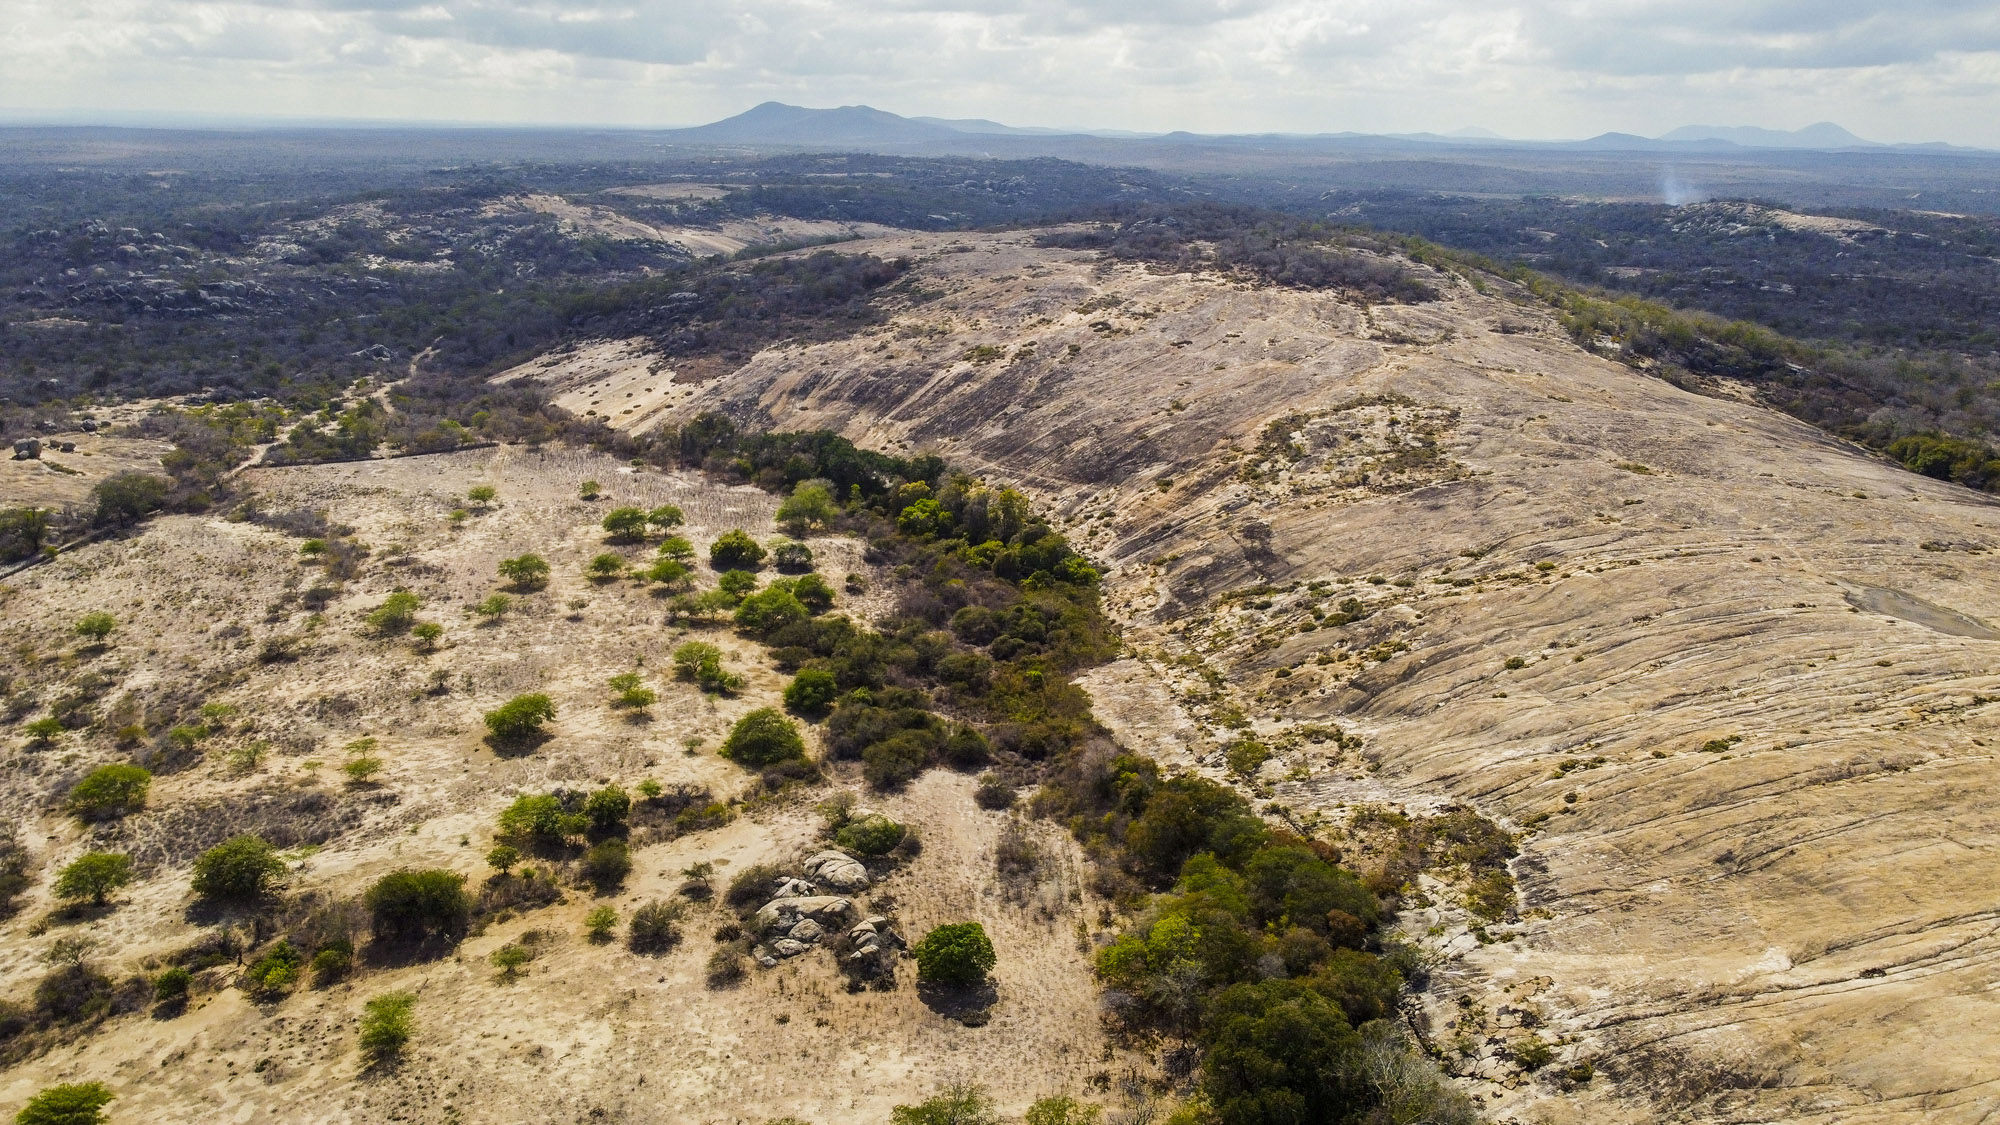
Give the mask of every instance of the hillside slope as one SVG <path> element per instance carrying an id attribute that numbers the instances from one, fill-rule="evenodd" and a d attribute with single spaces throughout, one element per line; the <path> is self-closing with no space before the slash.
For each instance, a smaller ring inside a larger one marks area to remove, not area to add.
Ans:
<path id="1" fill-rule="evenodd" d="M 1988 872 L 2000 834 L 1993 810 L 2000 509 L 1984 497 L 1897 470 L 1793 420 L 1730 398 L 1698 396 L 1580 352 L 1530 305 L 1444 277 L 1445 301 L 1363 310 L 1328 296 L 1111 264 L 1010 234 L 882 239 L 853 249 L 918 258 L 910 301 L 885 328 L 841 342 L 774 350 L 674 401 L 670 420 L 713 408 L 789 428 L 828 427 L 880 448 L 934 447 L 1065 512 L 1071 537 L 1111 564 L 1107 588 L 1138 656 L 1092 676 L 1100 714 L 1135 745 L 1213 770 L 1235 707 L 1271 742 L 1297 724 L 1334 720 L 1365 738 L 1362 760 L 1296 750 L 1265 766 L 1254 786 L 1292 811 L 1338 825 L 1355 803 L 1464 801 L 1525 830 L 1519 918 L 1475 933 L 1442 901 L 1413 928 L 1451 952 L 1432 1029 L 1470 1075 L 1526 1020 L 1598 1076 L 1569 1095 L 1550 1082 L 1487 1084 L 1496 1112 L 1525 1120 L 1978 1121 L 2000 1108 L 1991 1073 L 1999 943 Z"/>

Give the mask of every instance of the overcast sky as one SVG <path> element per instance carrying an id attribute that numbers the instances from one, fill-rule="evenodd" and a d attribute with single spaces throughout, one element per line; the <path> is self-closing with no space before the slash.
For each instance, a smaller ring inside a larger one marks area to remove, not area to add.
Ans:
<path id="1" fill-rule="evenodd" d="M 1650 135 L 1692 123 L 1793 128 L 1828 119 L 1876 141 L 1940 140 L 2000 147 L 2000 2 L 1992 0 L 1229 0 L 87 0 L 0 0 L 0 107 L 542 123 L 697 124 L 773 99 L 814 106 L 864 103 L 907 115 L 985 116 L 1011 124 L 1218 132 L 1417 131 L 1480 127 L 1515 137 L 1581 137 L 1613 129 Z"/>

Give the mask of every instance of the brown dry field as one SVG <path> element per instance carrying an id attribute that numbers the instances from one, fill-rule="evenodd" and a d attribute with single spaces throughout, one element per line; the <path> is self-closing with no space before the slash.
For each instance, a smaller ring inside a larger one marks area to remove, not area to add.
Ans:
<path id="1" fill-rule="evenodd" d="M 613 504 L 681 504 L 697 549 L 731 526 L 773 536 L 771 496 L 686 475 L 639 472 L 596 454 L 503 449 L 365 463 L 258 470 L 248 476 L 265 509 L 323 508 L 375 554 L 317 627 L 284 594 L 316 581 L 293 539 L 250 523 L 185 516 L 160 518 L 134 538 L 91 544 L 17 577 L 6 590 L 4 637 L 14 676 L 44 693 L 89 671 L 110 680 L 105 699 L 220 701 L 239 709 L 194 768 L 156 778 L 147 811 L 93 837 L 52 810 L 71 782 L 118 751 L 73 733 L 49 751 L 11 750 L 0 799 L 36 852 L 43 880 L 0 931 L 0 995 L 21 1000 L 42 971 L 36 959 L 58 935 L 88 933 L 93 961 L 119 979 L 193 940 L 187 865 L 202 846 L 245 827 L 255 801 L 320 794 L 312 814 L 336 831 L 323 846 L 290 852 L 292 890 L 353 894 L 391 869 L 436 864 L 482 880 L 495 814 L 518 792 L 654 778 L 736 796 L 754 779 L 713 753 L 736 716 L 775 702 L 785 679 L 727 629 L 701 631 L 750 682 L 736 698 L 716 699 L 670 677 L 668 652 L 691 633 L 663 626 L 661 605 L 637 582 L 589 583 L 581 567 L 606 546 L 596 520 Z M 1110 1066 L 1076 927 L 1097 915 L 1066 837 L 1035 825 L 1051 858 L 1046 879 L 1023 900 L 1002 890 L 992 853 L 1006 815 L 976 809 L 970 777 L 936 771 L 899 796 L 863 799 L 920 831 L 923 853 L 858 899 L 890 910 L 908 934 L 969 916 L 985 921 L 1000 951 L 998 1002 L 986 1027 L 968 1028 L 925 1007 L 905 962 L 895 991 L 847 994 L 827 952 L 816 950 L 729 990 L 702 985 L 721 907 L 699 907 L 672 953 L 653 958 L 584 940 L 583 915 L 604 902 L 621 911 L 673 894 L 690 864 L 716 862 L 722 880 L 748 864 L 791 861 L 821 846 L 814 802 L 833 790 L 754 810 L 722 828 L 636 849 L 634 875 L 614 897 L 571 891 L 566 902 L 495 925 L 440 962 L 366 972 L 348 983 L 259 1006 L 233 987 L 229 968 L 205 972 L 194 1004 L 175 1020 L 129 1014 L 0 1075 L 0 1104 L 15 1105 L 55 1081 L 102 1080 L 117 1090 L 116 1120 L 759 1122 L 789 1113 L 815 1121 L 875 1121 L 951 1079 L 982 1081 L 1012 1110 L 1050 1092 L 1076 1092 Z M 51 907 L 46 876 L 89 846 L 132 851 L 145 874 L 101 921 L 32 932 Z M 417 1033 L 405 1064 L 362 1076 L 353 1038 L 363 1000 L 395 987 L 417 991 Z M 483 745 L 480 712 L 530 689 L 551 693 L 560 709 L 551 741 L 528 756 L 499 758 Z M 397 586 L 413 589 L 448 631 L 437 654 L 373 636 L 359 619 Z M 492 627 L 472 623 L 467 607 L 497 588 L 495 562 L 531 549 L 551 560 L 554 580 Z M 662 696 L 645 723 L 612 709 L 606 679 L 636 664 Z M 500 983 L 487 955 L 530 929 L 554 936 L 518 981 Z M 388 766 L 378 785 L 353 787 L 337 772 L 345 743 L 375 736 Z M 93 607 L 115 613 L 121 625 L 103 654 L 78 653 L 66 625 Z M 867 569 L 853 540 L 811 539 L 820 568 L 833 578 Z M 454 532 L 445 517 L 475 484 L 496 486 L 501 501 Z M 279 633 L 311 638 L 297 663 L 260 663 L 261 641 Z M 270 742 L 270 756 L 247 775 L 230 767 L 228 750 L 254 740 Z M 868 617 L 884 608 L 871 596 L 843 598 L 840 610 Z M 585 478 L 606 486 L 594 504 L 575 499 Z M 859 778 L 836 775 L 834 786 L 860 791 Z"/>

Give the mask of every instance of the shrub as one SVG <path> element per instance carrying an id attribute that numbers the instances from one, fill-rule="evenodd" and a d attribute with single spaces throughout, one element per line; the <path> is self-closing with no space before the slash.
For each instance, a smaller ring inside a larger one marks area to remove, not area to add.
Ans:
<path id="1" fill-rule="evenodd" d="M 372 916 L 372 933 L 379 940 L 395 943 L 414 943 L 440 938 L 454 941 L 465 933 L 469 920 L 470 903 L 464 889 L 465 877 L 442 869 L 396 871 L 380 878 L 367 892 L 364 900 Z"/>
<path id="2" fill-rule="evenodd" d="M 589 825 L 583 814 L 567 813 L 560 799 L 550 794 L 523 794 L 515 799 L 499 816 L 498 834 L 505 839 L 534 845 L 545 849 L 562 847 L 570 836 L 582 834 Z"/>
<path id="3" fill-rule="evenodd" d="M 864 778 L 872 787 L 885 790 L 898 788 L 921 773 L 928 764 L 931 751 L 934 745 L 934 736 L 928 730 L 903 730 L 865 747 L 862 752 Z"/>
<path id="4" fill-rule="evenodd" d="M 807 480 L 799 483 L 788 498 L 781 504 L 776 514 L 776 521 L 796 534 L 802 534 L 811 527 L 829 525 L 839 518 L 840 511 L 835 502 L 829 482 L 822 480 Z"/>
<path id="5" fill-rule="evenodd" d="M 991 1100 L 980 1087 L 966 1084 L 954 1084 L 916 1106 L 894 1106 L 891 1112 L 891 1125 L 998 1125 Z"/>
<path id="6" fill-rule="evenodd" d="M 102 644 L 114 630 L 116 626 L 115 618 L 109 613 L 98 611 L 86 614 L 75 623 L 74 630 L 75 634 L 95 644 Z"/>
<path id="7" fill-rule="evenodd" d="M 624 541 L 637 541 L 643 537 L 648 521 L 648 511 L 635 507 L 620 507 L 612 510 L 603 517 L 600 525 L 612 538 Z"/>
<path id="8" fill-rule="evenodd" d="M 990 745 L 984 735 L 974 728 L 962 725 L 956 727 L 944 741 L 941 752 L 945 760 L 955 767 L 962 769 L 971 769 L 985 764 L 990 758 Z"/>
<path id="9" fill-rule="evenodd" d="M 579 487 L 579 499 L 586 501 L 592 501 L 598 499 L 601 493 L 601 486 L 597 480 L 587 480 L 582 482 Z"/>
<path id="10" fill-rule="evenodd" d="M 835 841 L 842 849 L 868 856 L 884 855 L 901 843 L 906 834 L 905 827 L 883 814 L 875 813 L 848 822 L 835 833 Z"/>
<path id="11" fill-rule="evenodd" d="M 411 633 L 417 640 L 421 649 L 427 652 L 433 650 L 444 632 L 443 626 L 435 622 L 418 622 L 412 628 Z"/>
<path id="12" fill-rule="evenodd" d="M 118 473 L 104 479 L 93 490 L 95 501 L 95 522 L 101 525 L 128 525 L 163 507 L 171 487 L 171 482 L 164 478 L 145 473 L 128 471 Z"/>
<path id="13" fill-rule="evenodd" d="M 809 615 L 804 605 L 789 590 L 776 586 L 748 596 L 739 605 L 734 616 L 734 623 L 740 628 L 756 636 L 767 636 L 786 625 L 806 619 Z"/>
<path id="14" fill-rule="evenodd" d="M 306 959 L 288 940 L 280 938 L 266 953 L 251 964 L 245 972 L 245 990 L 261 998 L 274 998 L 287 992 L 296 984 Z"/>
<path id="15" fill-rule="evenodd" d="M 996 958 L 992 945 L 981 924 L 976 921 L 937 926 L 928 933 L 911 949 L 917 961 L 920 981 L 952 986 L 964 986 L 981 982 L 996 964 Z"/>
<path id="16" fill-rule="evenodd" d="M 78 1084 L 64 1084 L 48 1088 L 35 1095 L 15 1117 L 15 1125 L 98 1125 L 106 1120 L 102 1110 L 115 1097 L 103 1083 L 90 1082 Z"/>
<path id="17" fill-rule="evenodd" d="M 714 646 L 703 642 L 686 642 L 673 651 L 672 658 L 677 676 L 693 680 L 705 691 L 730 694 L 743 687 L 743 678 L 727 671 L 724 665 L 721 651 Z"/>
<path id="18" fill-rule="evenodd" d="M 732 939 L 718 946 L 712 951 L 706 966 L 706 985 L 712 989 L 728 988 L 746 977 L 746 971 L 741 939 Z"/>
<path id="19" fill-rule="evenodd" d="M 813 566 L 813 556 L 809 547 L 805 544 L 793 541 L 785 541 L 773 545 L 771 549 L 772 564 L 779 570 L 787 573 L 802 574 L 811 570 Z"/>
<path id="20" fill-rule="evenodd" d="M 383 1064 L 397 1056 L 410 1039 L 414 1029 L 412 1012 L 416 1001 L 415 993 L 407 991 L 395 991 L 375 997 L 365 1003 L 358 1044 L 364 1057 L 370 1064 Z"/>
<path id="21" fill-rule="evenodd" d="M 483 719 L 493 739 L 502 742 L 516 742 L 530 739 L 541 733 L 542 724 L 556 718 L 556 710 L 551 699 L 546 694 L 532 693 L 518 696 L 492 711 L 486 712 Z"/>
<path id="22" fill-rule="evenodd" d="M 791 587 L 792 594 L 807 610 L 809 614 L 816 616 L 830 610 L 835 602 L 834 592 L 821 575 L 808 573 L 793 581 Z"/>
<path id="23" fill-rule="evenodd" d="M 617 911 L 611 906 L 605 905 L 594 908 L 586 917 L 585 922 L 588 938 L 591 942 L 600 944 L 610 941 L 618 919 Z"/>
<path id="24" fill-rule="evenodd" d="M 215 901 L 249 902 L 257 899 L 279 883 L 285 872 L 285 866 L 268 843 L 255 835 L 239 835 L 203 853 L 194 863 L 191 887 L 198 896 Z"/>
<path id="25" fill-rule="evenodd" d="M 790 759 L 805 757 L 805 745 L 795 724 L 774 708 L 760 708 L 747 714 L 736 722 L 721 749 L 721 755 L 747 768 L 757 769 Z"/>
<path id="26" fill-rule="evenodd" d="M 744 599 L 757 589 L 757 580 L 754 574 L 746 570 L 727 570 L 718 576 L 717 593 L 728 596 L 728 605 L 740 605 Z"/>
<path id="27" fill-rule="evenodd" d="M 675 505 L 667 504 L 654 509 L 646 514 L 646 523 L 663 531 L 683 525 L 685 518 L 682 509 Z"/>
<path id="28" fill-rule="evenodd" d="M 501 969 L 504 976 L 510 979 L 515 976 L 520 968 L 534 959 L 534 952 L 528 947 L 518 943 L 508 943 L 493 951 L 489 958 L 495 966 Z"/>
<path id="29" fill-rule="evenodd" d="M 660 558 L 673 560 L 683 563 L 691 562 L 695 554 L 695 549 L 689 540 L 681 536 L 669 536 L 660 543 L 656 551 Z"/>
<path id="30" fill-rule="evenodd" d="M 162 972 L 154 980 L 154 999 L 156 1003 L 166 1005 L 184 1002 L 190 993 L 192 982 L 192 972 L 183 966 L 172 966 Z"/>
<path id="31" fill-rule="evenodd" d="M 981 777 L 974 794 L 975 804 L 984 809 L 993 810 L 1004 810 L 1012 807 L 1016 799 L 1016 790 L 996 776 L 989 774 Z"/>
<path id="32" fill-rule="evenodd" d="M 632 869 L 628 843 L 623 838 L 613 837 L 593 845 L 585 854 L 581 863 L 581 875 L 601 892 L 609 892 L 621 885 Z"/>
<path id="33" fill-rule="evenodd" d="M 767 864 L 757 864 L 739 871 L 732 879 L 723 897 L 725 905 L 741 913 L 760 906 L 769 899 L 772 891 L 783 874 L 778 868 Z"/>
<path id="34" fill-rule="evenodd" d="M 379 633 L 390 634 L 407 631 L 414 624 L 416 612 L 421 605 L 421 601 L 415 594 L 408 591 L 397 591 L 390 594 L 381 606 L 367 615 L 365 622 Z"/>
<path id="35" fill-rule="evenodd" d="M 351 943 L 345 939 L 338 939 L 315 953 L 309 965 L 315 985 L 323 988 L 346 976 L 353 967 L 353 951 Z"/>
<path id="36" fill-rule="evenodd" d="M 129 856 L 121 853 L 90 852 L 64 867 L 58 875 L 53 888 L 57 897 L 67 900 L 89 899 L 93 904 L 102 905 L 112 892 L 130 883 L 133 877 L 132 864 Z"/>
<path id="37" fill-rule="evenodd" d="M 622 574 L 627 566 L 626 560 L 616 553 L 605 552 L 594 556 L 586 566 L 586 575 L 594 581 L 608 581 Z"/>
<path id="38" fill-rule="evenodd" d="M 635 673 L 623 673 L 610 678 L 608 685 L 618 693 L 614 698 L 614 706 L 626 708 L 644 709 L 653 705 L 657 700 L 657 693 L 643 686 L 640 676 Z"/>
<path id="39" fill-rule="evenodd" d="M 1095 1125 L 1102 1117 L 1102 1107 L 1079 1102 L 1069 1096 L 1052 1096 L 1040 1099 L 1031 1104 L 1025 1115 L 1024 1125 Z"/>
<path id="40" fill-rule="evenodd" d="M 1270 1106 L 1290 1106 L 1289 1118 L 1302 1121 L 1345 1120 L 1364 1097 L 1357 1065 L 1361 1044 L 1340 1007 L 1297 980 L 1273 980 L 1232 985 L 1211 1002 L 1204 1031 L 1210 1047 L 1203 1061 L 1203 1087 L 1220 1121 L 1267 1121 Z"/>
<path id="41" fill-rule="evenodd" d="M 661 558 L 656 561 L 643 574 L 649 581 L 671 586 L 677 586 L 686 582 L 692 573 L 691 569 L 686 563 L 670 558 Z"/>
<path id="42" fill-rule="evenodd" d="M 472 611 L 477 615 L 496 622 L 512 608 L 512 599 L 501 593 L 494 593 L 475 605 Z"/>
<path id="43" fill-rule="evenodd" d="M 711 568 L 717 571 L 738 570 L 753 571 L 760 568 L 766 554 L 765 549 L 742 529 L 732 529 L 716 539 L 711 545 L 709 555 Z"/>
<path id="44" fill-rule="evenodd" d="M 591 793 L 586 799 L 583 806 L 583 814 L 588 819 L 590 831 L 600 835 L 614 834 L 624 831 L 632 804 L 629 795 L 618 785 L 612 784 Z"/>
<path id="45" fill-rule="evenodd" d="M 837 680 L 831 672 L 809 668 L 799 672 L 785 689 L 783 699 L 788 709 L 801 714 L 814 715 L 823 713 L 831 707 L 839 692 Z"/>
<path id="46" fill-rule="evenodd" d="M 33 745 L 39 749 L 52 745 L 55 739 L 63 733 L 65 729 L 61 721 L 52 715 L 29 722 L 23 726 Z"/>
<path id="47" fill-rule="evenodd" d="M 494 502 L 497 498 L 497 490 L 491 485 L 480 485 L 470 488 L 467 494 L 467 499 L 482 506 Z"/>
<path id="48" fill-rule="evenodd" d="M 498 844 L 488 852 L 486 858 L 488 865 L 504 875 L 521 860 L 520 852 L 514 847 L 506 844 Z"/>
<path id="49" fill-rule="evenodd" d="M 120 817 L 144 809 L 151 778 L 150 772 L 135 765 L 116 763 L 98 767 L 75 785 L 69 793 L 66 808 L 81 820 L 100 820 Z"/>
<path id="50" fill-rule="evenodd" d="M 351 758 L 341 768 L 352 783 L 359 785 L 365 785 L 384 768 L 384 760 L 378 757 L 364 755 Z"/>
<path id="51" fill-rule="evenodd" d="M 633 952 L 651 954 L 665 953 L 678 943 L 680 936 L 678 924 L 685 910 L 683 904 L 654 901 L 641 906 L 634 911 L 628 924 L 627 945 Z"/>
<path id="52" fill-rule="evenodd" d="M 510 582 L 517 591 L 528 592 L 545 586 L 551 573 L 550 564 L 541 556 L 531 553 L 525 553 L 519 556 L 501 560 L 497 566 L 499 575 Z"/>

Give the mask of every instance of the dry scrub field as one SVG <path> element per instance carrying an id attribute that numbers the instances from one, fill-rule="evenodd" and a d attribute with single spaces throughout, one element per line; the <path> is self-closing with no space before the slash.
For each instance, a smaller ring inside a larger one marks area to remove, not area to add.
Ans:
<path id="1" fill-rule="evenodd" d="M 301 600 L 324 576 L 300 557 L 300 538 L 223 517 L 165 517 L 129 539 L 98 542 L 20 575 L 6 588 L 4 636 L 14 688 L 47 699 L 94 675 L 102 710 L 156 729 L 213 702 L 234 708 L 188 768 L 156 777 L 147 812 L 87 833 L 54 807 L 76 777 L 121 754 L 107 739 L 67 733 L 46 751 L 10 747 L 0 801 L 35 851 L 41 881 L 0 929 L 4 998 L 23 999 L 43 970 L 36 960 L 58 936 L 87 933 L 93 962 L 121 980 L 202 936 L 187 888 L 188 864 L 201 849 L 241 830 L 290 839 L 291 890 L 350 895 L 397 867 L 444 866 L 481 883 L 496 813 L 518 792 L 656 779 L 738 796 L 756 780 L 713 752 L 735 717 L 774 702 L 785 679 L 726 629 L 700 631 L 749 682 L 736 698 L 710 697 L 671 677 L 668 652 L 693 633 L 665 626 L 662 604 L 636 581 L 588 582 L 582 565 L 607 547 L 597 521 L 611 505 L 681 505 L 697 549 L 733 526 L 770 538 L 774 501 L 762 491 L 632 468 L 593 454 L 509 448 L 397 460 L 252 471 L 248 478 L 265 513 L 318 508 L 372 549 L 361 573 L 314 616 Z M 985 1027 L 966 1027 L 928 1009 L 905 962 L 894 991 L 847 992 L 827 953 L 817 950 L 719 991 L 703 983 L 721 907 L 697 906 L 678 948 L 655 958 L 584 940 L 583 915 L 605 902 L 620 910 L 673 895 L 689 865 L 714 862 L 721 881 L 752 863 L 785 863 L 818 848 L 819 818 L 810 805 L 853 777 L 787 802 L 759 804 L 726 826 L 635 849 L 635 872 L 617 896 L 570 890 L 565 902 L 491 926 L 443 961 L 365 971 L 347 983 L 259 1005 L 231 986 L 233 966 L 205 971 L 187 1013 L 169 1020 L 129 1014 L 0 1074 L 0 1104 L 15 1105 L 55 1081 L 103 1080 L 117 1092 L 119 1121 L 755 1122 L 790 1114 L 815 1122 L 875 1121 L 951 1079 L 979 1080 L 1012 1110 L 1112 1071 L 1079 938 L 1098 918 L 1066 836 L 1036 826 L 1047 859 L 1041 885 L 1012 894 L 997 877 L 992 851 L 1008 814 L 978 810 L 969 777 L 934 771 L 901 795 L 865 801 L 920 831 L 922 854 L 860 897 L 863 911 L 893 912 L 910 935 L 947 920 L 982 919 L 999 949 L 998 1000 Z M 144 876 L 96 923 L 42 927 L 53 870 L 90 847 L 132 851 Z M 417 1033 L 401 1067 L 363 1075 L 353 1040 L 363 1000 L 395 987 L 415 990 Z M 550 693 L 559 709 L 551 740 L 530 755 L 500 758 L 482 743 L 481 712 L 527 690 Z M 412 590 L 446 631 L 437 653 L 373 635 L 360 619 L 396 587 Z M 496 561 L 529 550 L 550 559 L 554 579 L 494 624 L 479 624 L 468 608 L 497 588 Z M 607 678 L 636 667 L 662 696 L 645 722 L 612 708 Z M 343 745 L 375 737 L 387 767 L 374 784 L 352 785 L 339 772 Z M 530 930 L 548 936 L 519 980 L 501 982 L 487 955 Z M 102 654 L 79 649 L 68 625 L 90 609 L 114 613 L 120 625 Z M 865 568 L 854 541 L 812 539 L 819 567 L 832 581 Z M 496 488 L 499 500 L 454 529 L 449 515 L 478 484 Z M 261 661 L 267 639 L 300 638 L 295 661 Z M 848 596 L 836 610 L 867 616 L 883 607 Z M 269 749 L 253 767 L 231 752 L 255 742 Z M 603 499 L 577 500 L 583 479 L 602 481 Z"/>

